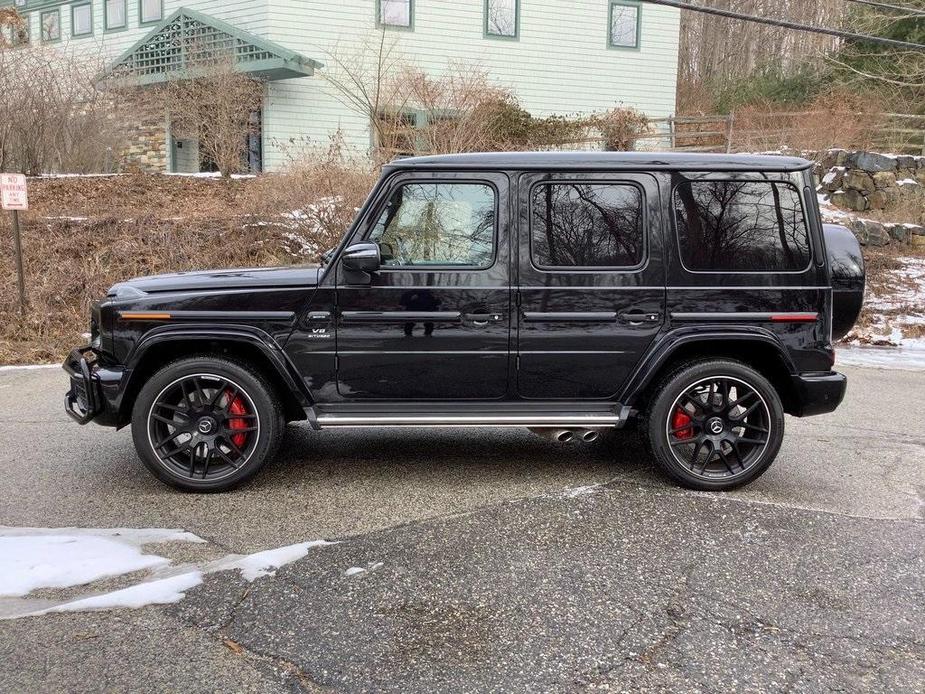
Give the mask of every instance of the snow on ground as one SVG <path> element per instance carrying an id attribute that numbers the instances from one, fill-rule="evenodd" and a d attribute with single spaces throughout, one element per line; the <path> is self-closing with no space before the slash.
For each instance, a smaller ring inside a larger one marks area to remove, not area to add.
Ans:
<path id="1" fill-rule="evenodd" d="M 852 330 L 838 350 L 838 363 L 889 368 L 912 369 L 925 369 L 925 257 L 898 257 L 899 268 L 886 271 L 874 286 L 869 283 L 865 301 L 865 311 L 867 323 Z"/>
<path id="2" fill-rule="evenodd" d="M 55 368 L 60 370 L 61 366 L 59 362 L 54 364 L 19 365 L 6 365 L 0 366 L 0 372 L 9 371 L 34 370 Z"/>
<path id="3" fill-rule="evenodd" d="M 273 576 L 279 568 L 305 557 L 310 549 L 337 543 L 321 540 L 316 540 L 263 551 L 248 555 L 231 555 L 205 566 L 205 572 L 210 573 L 218 571 L 236 569 L 240 570 L 243 578 L 250 582 L 264 576 Z"/>
<path id="4" fill-rule="evenodd" d="M 838 347 L 836 365 L 843 365 L 884 368 L 904 370 L 925 370 L 925 340 L 919 339 L 910 342 L 908 346 L 896 347 L 856 346 Z"/>
<path id="5" fill-rule="evenodd" d="M 311 549 L 336 543 L 320 540 L 305 542 L 246 555 L 233 554 L 198 565 L 173 566 L 168 558 L 141 552 L 142 545 L 172 542 L 204 543 L 202 539 L 186 531 L 163 529 L 136 529 L 20 528 L 0 527 L 0 619 L 39 615 L 55 612 L 129 608 L 176 602 L 184 598 L 185 592 L 202 582 L 204 575 L 222 571 L 237 570 L 247 582 L 274 575 L 279 568 L 305 557 Z M 147 575 L 138 583 L 118 590 L 84 595 L 73 599 L 53 601 L 26 597 L 35 590 L 89 585 L 100 579 L 126 575 L 138 571 L 148 571 Z"/>
<path id="6" fill-rule="evenodd" d="M 23 596 L 38 588 L 61 588 L 83 585 L 102 578 L 123 575 L 131 572 L 167 565 L 169 561 L 159 556 L 142 554 L 137 548 L 103 537 L 63 535 L 0 537 L 0 555 L 3 559 L 3 567 L 0 571 L 0 597 Z"/>
<path id="7" fill-rule="evenodd" d="M 177 603 L 185 597 L 185 592 L 202 583 L 202 572 L 192 571 L 180 575 L 137 584 L 124 589 L 63 603 L 29 613 L 28 616 L 38 616 L 55 612 L 71 612 L 128 608 L 135 609 L 150 605 Z"/>

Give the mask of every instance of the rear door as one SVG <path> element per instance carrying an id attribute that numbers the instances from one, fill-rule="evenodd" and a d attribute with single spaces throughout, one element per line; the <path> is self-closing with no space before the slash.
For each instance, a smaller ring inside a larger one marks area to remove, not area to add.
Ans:
<path id="1" fill-rule="evenodd" d="M 518 231 L 517 390 L 521 397 L 532 399 L 610 399 L 616 396 L 663 326 L 666 300 L 661 213 L 657 180 L 649 174 L 618 173 L 608 174 L 522 174 L 518 194 Z"/>

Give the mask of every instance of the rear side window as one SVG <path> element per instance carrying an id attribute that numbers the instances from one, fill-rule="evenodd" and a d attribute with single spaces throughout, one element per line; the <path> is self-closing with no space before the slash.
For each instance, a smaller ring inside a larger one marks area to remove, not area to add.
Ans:
<path id="1" fill-rule="evenodd" d="M 644 237 L 642 219 L 642 193 L 636 186 L 616 183 L 553 183 L 539 185 L 533 188 L 531 210 L 531 245 L 533 262 L 538 267 L 592 268 L 599 267 L 627 268 L 640 265 L 644 257 Z"/>
<path id="2" fill-rule="evenodd" d="M 706 180 L 681 183 L 674 191 L 673 202 L 682 261 L 687 269 L 695 271 L 801 271 L 808 267 L 810 259 L 809 239 L 801 197 L 794 187 L 785 182 L 755 181 Z"/>

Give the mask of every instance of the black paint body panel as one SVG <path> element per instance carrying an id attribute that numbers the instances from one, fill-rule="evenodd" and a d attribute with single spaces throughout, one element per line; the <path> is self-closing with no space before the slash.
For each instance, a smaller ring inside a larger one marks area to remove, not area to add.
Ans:
<path id="1" fill-rule="evenodd" d="M 284 383 L 311 418 L 315 408 L 414 408 L 418 402 L 439 407 L 475 407 L 479 403 L 528 408 L 544 403 L 565 403 L 562 407 L 630 406 L 676 354 L 695 345 L 753 345 L 770 353 L 793 382 L 793 414 L 813 414 L 835 408 L 844 392 L 844 380 L 832 374 L 833 282 L 808 161 L 779 157 L 595 153 L 479 154 L 420 158 L 391 163 L 326 266 L 183 273 L 130 280 L 115 286 L 93 312 L 101 403 L 100 423 L 123 425 L 134 376 L 172 344 L 193 354 L 215 345 L 234 345 L 261 357 L 263 367 Z M 801 272 L 691 272 L 682 264 L 670 201 L 678 181 L 712 178 L 783 181 L 802 192 L 811 238 L 812 264 Z M 348 244 L 365 241 L 395 186 L 410 180 L 482 182 L 497 191 L 495 254 L 487 269 L 384 267 L 368 276 L 344 271 L 339 257 Z M 534 184 L 556 180 L 628 183 L 643 191 L 645 250 L 643 263 L 633 268 L 583 270 L 536 267 L 531 260 L 528 194 Z"/>

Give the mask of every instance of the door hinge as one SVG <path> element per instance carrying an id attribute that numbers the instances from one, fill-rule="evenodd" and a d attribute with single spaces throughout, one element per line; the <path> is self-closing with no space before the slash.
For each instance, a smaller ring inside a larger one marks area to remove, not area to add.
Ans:
<path id="1" fill-rule="evenodd" d="M 518 371 L 520 370 L 520 355 L 518 354 L 515 359 L 515 370 Z"/>

